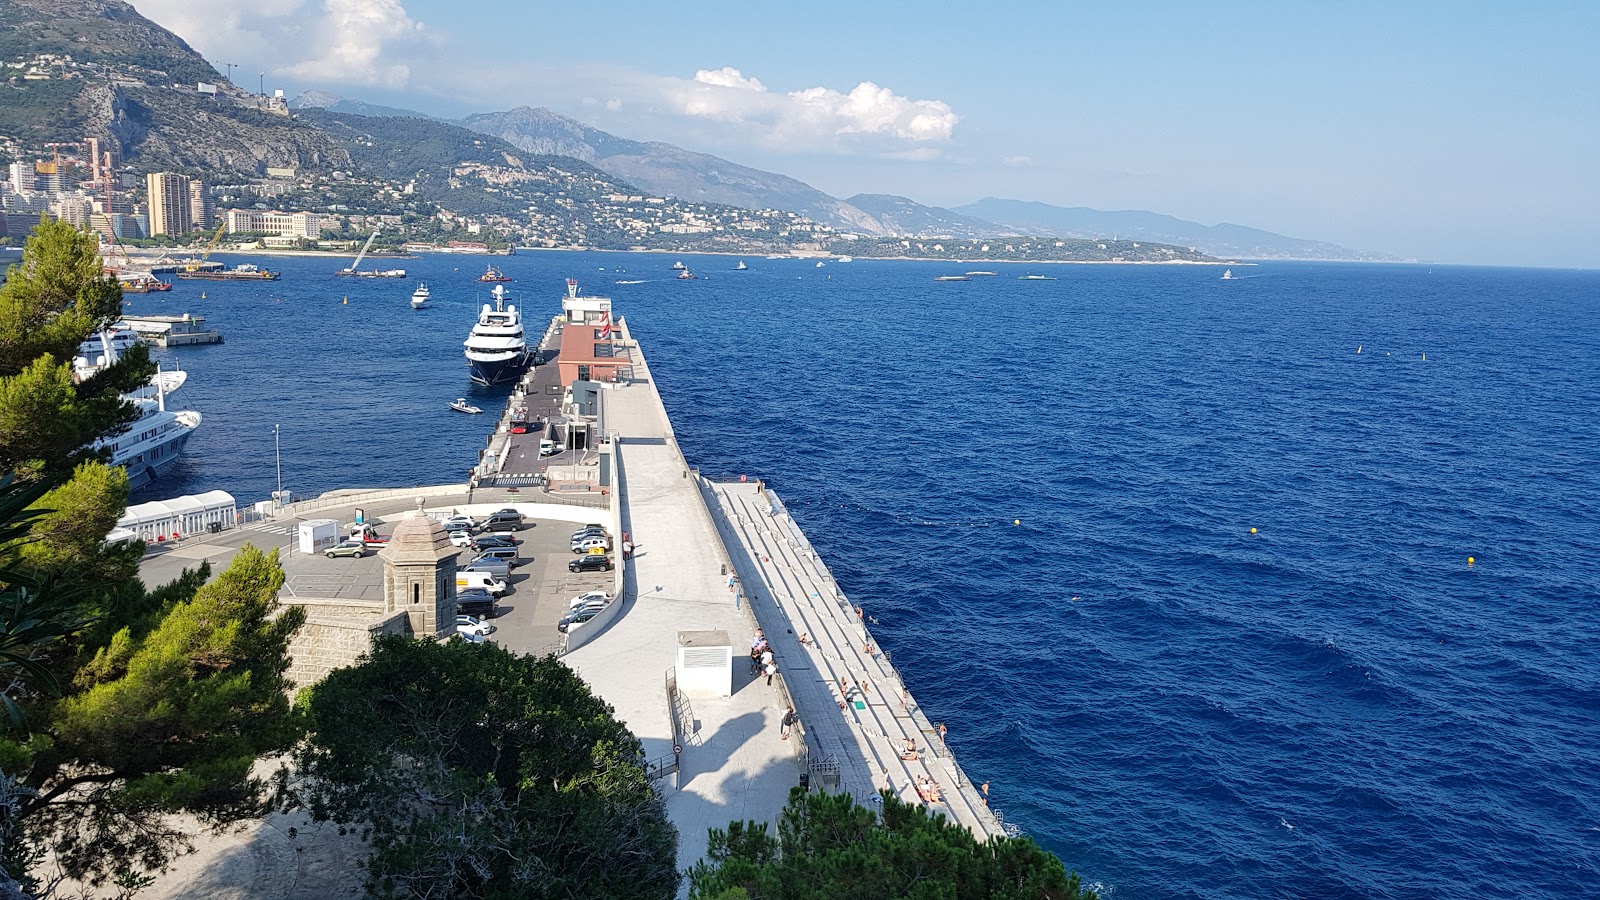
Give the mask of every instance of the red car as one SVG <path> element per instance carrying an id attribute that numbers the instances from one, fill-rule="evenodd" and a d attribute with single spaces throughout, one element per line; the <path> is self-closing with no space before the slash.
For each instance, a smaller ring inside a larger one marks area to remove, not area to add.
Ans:
<path id="1" fill-rule="evenodd" d="M 529 427 L 525 424 L 515 424 L 509 430 L 511 434 L 524 434 L 528 433 Z"/>

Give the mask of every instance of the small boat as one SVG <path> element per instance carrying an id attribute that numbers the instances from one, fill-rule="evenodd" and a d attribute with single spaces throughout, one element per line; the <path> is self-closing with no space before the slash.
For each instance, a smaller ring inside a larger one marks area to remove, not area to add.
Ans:
<path id="1" fill-rule="evenodd" d="M 744 261 L 740 260 L 735 267 L 735 271 L 744 271 L 748 269 L 748 268 Z"/>
<path id="2" fill-rule="evenodd" d="M 937 282 L 965 282 L 973 280 L 970 276 L 962 275 L 948 275 L 944 276 L 937 276 L 933 279 Z"/>
<path id="3" fill-rule="evenodd" d="M 163 292 L 170 291 L 172 287 L 171 282 L 161 280 L 148 273 L 129 273 L 116 276 L 123 293 L 138 293 Z"/>
<path id="4" fill-rule="evenodd" d="M 687 271 L 687 266 L 680 261 L 675 261 L 670 268 L 677 271 Z"/>
<path id="5" fill-rule="evenodd" d="M 1220 277 L 1221 280 L 1235 280 L 1235 275 L 1234 277 L 1230 269 L 1225 269 L 1224 273 Z"/>
<path id="6" fill-rule="evenodd" d="M 633 280 L 619 280 L 615 281 L 615 284 L 620 285 L 633 285 L 646 283 L 646 280 Z"/>
<path id="7" fill-rule="evenodd" d="M 766 257 L 767 260 L 779 260 L 787 258 L 786 256 L 779 254 L 773 254 Z"/>
<path id="8" fill-rule="evenodd" d="M 997 276 L 999 273 L 992 271 L 970 271 L 964 274 L 974 277 Z"/>
<path id="9" fill-rule="evenodd" d="M 686 269 L 678 273 L 677 278 L 679 280 L 693 280 L 697 277 L 694 275 Z"/>
<path id="10" fill-rule="evenodd" d="M 430 299 L 430 292 L 425 282 L 420 284 L 411 296 L 411 305 L 413 309 L 418 309 L 424 307 Z"/>
<path id="11" fill-rule="evenodd" d="M 1033 281 L 1037 281 L 1056 280 L 1055 276 L 1039 275 L 1028 274 L 1028 275 L 1018 276 L 1018 280 Z"/>
<path id="12" fill-rule="evenodd" d="M 478 280 L 485 283 L 503 283 L 510 282 L 512 279 L 506 276 L 503 272 L 493 265 L 488 265 L 485 274 L 480 276 Z"/>
<path id="13" fill-rule="evenodd" d="M 855 261 L 852 256 L 847 255 L 843 255 L 838 257 L 836 261 L 840 263 L 851 263 Z"/>
<path id="14" fill-rule="evenodd" d="M 825 266 L 825 263 L 822 261 L 818 261 L 815 265 L 816 268 L 821 268 Z"/>
<path id="15" fill-rule="evenodd" d="M 465 398 L 458 398 L 449 404 L 451 409 L 459 412 L 471 414 L 478 414 L 482 413 L 482 409 L 474 405 L 469 404 Z"/>

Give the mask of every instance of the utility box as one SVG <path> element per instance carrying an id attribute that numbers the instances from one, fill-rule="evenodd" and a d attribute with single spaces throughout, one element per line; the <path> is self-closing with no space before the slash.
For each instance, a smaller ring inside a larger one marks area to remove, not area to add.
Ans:
<path id="1" fill-rule="evenodd" d="M 298 552 L 309 554 L 321 553 L 338 544 L 341 538 L 340 526 L 338 520 L 328 519 L 315 519 L 300 522 L 298 533 Z"/>
<path id="2" fill-rule="evenodd" d="M 726 631 L 680 631 L 678 637 L 678 649 L 675 670 L 678 691 L 689 697 L 731 697 L 733 682 L 733 646 Z"/>

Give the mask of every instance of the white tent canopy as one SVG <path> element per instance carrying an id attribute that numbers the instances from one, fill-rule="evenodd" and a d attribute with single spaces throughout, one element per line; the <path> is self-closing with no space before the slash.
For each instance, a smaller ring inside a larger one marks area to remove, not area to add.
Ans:
<path id="1" fill-rule="evenodd" d="M 139 504 L 129 507 L 117 524 L 118 528 L 133 532 L 146 542 L 176 539 L 189 534 L 235 527 L 237 523 L 237 511 L 235 498 L 227 492 L 216 490 L 201 494 Z"/>

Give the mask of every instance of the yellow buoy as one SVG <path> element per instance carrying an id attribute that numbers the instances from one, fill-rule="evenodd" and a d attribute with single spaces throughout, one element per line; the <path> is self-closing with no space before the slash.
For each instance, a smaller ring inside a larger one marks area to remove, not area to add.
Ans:
<path id="1" fill-rule="evenodd" d="M 203 291 L 200 298 L 202 300 L 206 299 L 206 293 Z"/>
<path id="2" fill-rule="evenodd" d="M 1248 531 L 1252 534 L 1257 534 L 1257 528 L 1253 527 L 1251 527 Z"/>
<path id="3" fill-rule="evenodd" d="M 343 300 L 343 304 L 346 305 L 348 304 L 348 296 L 345 296 Z"/>
<path id="4" fill-rule="evenodd" d="M 1020 524 L 1020 519 L 1014 519 L 1013 522 L 1014 526 L 1019 526 Z"/>
<path id="5" fill-rule="evenodd" d="M 1467 556 L 1467 563 L 1469 567 L 1473 566 L 1475 563 L 1475 558 L 1472 556 Z"/>

